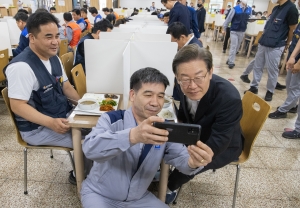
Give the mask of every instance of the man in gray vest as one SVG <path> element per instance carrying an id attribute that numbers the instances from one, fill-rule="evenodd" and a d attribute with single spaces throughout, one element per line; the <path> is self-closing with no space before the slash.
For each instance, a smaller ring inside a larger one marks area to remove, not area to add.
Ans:
<path id="1" fill-rule="evenodd" d="M 247 0 L 241 0 L 243 1 L 238 0 L 237 3 L 242 2 L 236 6 L 232 9 L 231 10 L 226 19 L 223 25 L 223 29 L 222 33 L 225 34 L 225 32 L 230 23 L 231 23 L 230 34 L 231 42 L 229 56 L 227 61 L 226 64 L 228 64 L 230 69 L 234 68 L 235 64 L 234 65 L 236 54 L 239 49 L 245 33 L 247 26 L 247 22 L 249 18 L 251 15 L 251 7 L 247 6 Z"/>
<path id="2" fill-rule="evenodd" d="M 256 54 L 253 69 L 253 80 L 248 91 L 250 91 L 256 94 L 258 93 L 258 86 L 263 74 L 263 69 L 265 64 L 268 72 L 267 91 L 265 97 L 265 101 L 271 101 L 277 82 L 278 75 L 279 69 L 278 65 L 279 65 L 280 58 L 283 52 L 289 45 L 291 41 L 293 36 L 293 32 L 297 26 L 298 20 L 298 11 L 293 3 L 288 0 L 272 0 L 273 3 L 278 3 L 279 5 L 275 6 L 270 17 L 265 26 L 263 34 L 259 41 L 258 50 Z"/>

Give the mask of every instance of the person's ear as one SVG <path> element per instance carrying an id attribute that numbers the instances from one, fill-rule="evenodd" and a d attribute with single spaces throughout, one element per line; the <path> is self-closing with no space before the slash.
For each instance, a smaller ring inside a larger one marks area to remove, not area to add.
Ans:
<path id="1" fill-rule="evenodd" d="M 129 93 L 129 99 L 132 103 L 134 100 L 135 96 L 135 92 L 132 88 Z"/>
<path id="2" fill-rule="evenodd" d="M 98 29 L 96 33 L 99 37 L 101 31 L 99 30 Z"/>

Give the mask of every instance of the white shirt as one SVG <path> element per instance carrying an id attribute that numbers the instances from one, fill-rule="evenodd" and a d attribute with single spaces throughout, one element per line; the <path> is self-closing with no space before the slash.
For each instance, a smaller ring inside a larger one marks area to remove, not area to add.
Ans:
<path id="1" fill-rule="evenodd" d="M 193 38 L 194 38 L 194 33 L 191 38 L 187 41 L 183 47 L 188 45 Z"/>
<path id="2" fill-rule="evenodd" d="M 8 82 L 8 97 L 11 98 L 23 100 L 29 101 L 31 94 L 33 90 L 36 91 L 39 89 L 39 83 L 33 71 L 29 65 L 27 63 L 23 62 L 17 62 L 12 64 L 11 64 L 7 67 L 6 72 L 6 74 Z M 50 60 L 46 61 L 41 60 L 42 62 L 45 66 L 50 74 L 52 74 Z M 61 62 L 59 59 L 62 68 L 63 80 L 64 82 L 68 80 Z"/>
<path id="3" fill-rule="evenodd" d="M 188 111 L 190 114 L 193 120 L 194 120 L 195 116 L 198 106 L 198 105 L 200 101 L 201 100 L 192 100 L 187 97 L 186 96 L 187 107 Z"/>

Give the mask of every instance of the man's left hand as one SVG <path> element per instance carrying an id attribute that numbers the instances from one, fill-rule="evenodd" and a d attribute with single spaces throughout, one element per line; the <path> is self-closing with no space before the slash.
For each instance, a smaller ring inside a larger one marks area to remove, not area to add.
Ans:
<path id="1" fill-rule="evenodd" d="M 188 146 L 188 151 L 190 155 L 190 157 L 188 161 L 188 165 L 192 168 L 197 168 L 201 166 L 205 166 L 212 161 L 212 158 L 214 154 L 210 147 L 200 141 L 198 141 L 196 145 L 194 145 Z"/>

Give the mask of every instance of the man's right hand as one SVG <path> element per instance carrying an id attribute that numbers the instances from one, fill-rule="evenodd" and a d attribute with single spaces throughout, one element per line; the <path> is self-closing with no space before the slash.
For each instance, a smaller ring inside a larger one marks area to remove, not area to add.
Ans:
<path id="1" fill-rule="evenodd" d="M 49 126 L 46 126 L 56 132 L 61 134 L 65 134 L 68 130 L 69 132 L 70 126 L 66 124 L 68 124 L 68 120 L 63 118 L 52 118 L 51 123 L 50 121 Z"/>
<path id="2" fill-rule="evenodd" d="M 164 122 L 164 119 L 161 118 L 156 116 L 152 116 L 145 120 L 136 127 L 131 129 L 130 134 L 130 142 L 133 144 L 141 143 L 148 144 L 160 145 L 165 143 L 168 139 L 168 134 L 170 133 L 166 130 L 160 129 L 153 127 L 153 122 Z"/>
<path id="3" fill-rule="evenodd" d="M 294 67 L 295 62 L 295 58 L 292 57 L 291 56 L 286 64 L 286 69 L 288 70 L 292 70 Z"/>

